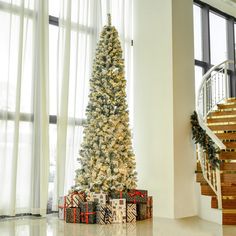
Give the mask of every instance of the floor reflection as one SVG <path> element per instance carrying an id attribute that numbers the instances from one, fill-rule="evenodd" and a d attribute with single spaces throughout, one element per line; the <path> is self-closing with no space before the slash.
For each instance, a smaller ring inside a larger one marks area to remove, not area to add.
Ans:
<path id="1" fill-rule="evenodd" d="M 68 224 L 61 220 L 58 220 L 57 215 L 51 215 L 46 218 L 28 217 L 17 219 L 4 220 L 0 221 L 0 236 L 63 236 L 79 236 L 77 235 L 86 236 L 126 236 L 124 235 L 133 236 L 140 236 L 142 235 L 153 236 L 152 227 L 152 220 L 148 220 L 140 222 L 123 224 L 100 225 L 96 224 L 92 225 L 84 224 Z"/>
<path id="2" fill-rule="evenodd" d="M 0 236 L 126 236 L 124 235 L 131 236 L 236 236 L 236 226 L 223 226 L 202 220 L 197 217 L 194 217 L 176 220 L 160 218 L 155 218 L 151 220 L 140 221 L 135 223 L 123 224 L 102 225 L 72 224 L 68 224 L 61 220 L 58 220 L 57 215 L 51 215 L 45 218 L 27 217 L 18 219 L 2 220 L 0 222 Z"/>

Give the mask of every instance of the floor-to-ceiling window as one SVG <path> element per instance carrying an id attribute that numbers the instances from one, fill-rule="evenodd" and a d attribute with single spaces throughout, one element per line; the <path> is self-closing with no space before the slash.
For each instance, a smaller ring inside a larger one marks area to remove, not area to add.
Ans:
<path id="1" fill-rule="evenodd" d="M 233 17 L 214 8 L 209 5 L 198 0 L 195 0 L 193 8 L 194 14 L 194 45 L 195 67 L 195 90 L 196 96 L 200 85 L 203 74 L 207 72 L 211 67 L 220 63 L 226 60 L 235 60 L 235 25 L 236 19 Z M 230 96 L 236 96 L 235 79 L 235 70 L 234 66 L 229 68 L 230 80 Z"/>
<path id="2" fill-rule="evenodd" d="M 35 4 L 47 2 L 47 1 L 25 0 L 0 0 L 0 75 L 0 164 L 0 185 L 2 192 L 0 199 L 0 215 L 12 215 L 32 212 L 31 202 L 36 191 L 31 191 L 32 185 L 31 174 L 38 171 L 36 165 L 32 168 L 33 144 L 34 121 L 35 117 L 33 105 L 38 105 L 37 103 L 33 104 L 35 88 L 33 83 L 34 69 L 34 51 L 35 27 L 33 19 L 38 17 L 38 12 L 34 12 Z M 73 183 L 79 150 L 79 145 L 82 138 L 83 122 L 89 89 L 90 70 L 84 67 L 92 68 L 92 60 L 97 38 L 102 25 L 106 24 L 106 13 L 111 12 L 113 23 L 119 31 L 125 59 L 128 97 L 130 107 L 132 112 L 132 43 L 132 1 L 80 0 L 71 2 L 70 61 L 69 67 L 70 73 L 68 92 L 67 128 L 66 146 L 67 150 L 66 154 L 67 164 L 65 193 Z M 49 19 L 46 24 L 49 28 L 48 36 L 49 72 L 48 88 L 49 96 L 48 102 L 49 114 L 49 162 L 48 211 L 52 209 L 51 204 L 56 185 L 55 178 L 56 178 L 58 138 L 58 111 L 60 107 L 59 102 L 65 98 L 60 95 L 58 78 L 63 76 L 61 72 L 63 65 L 59 65 L 61 57 L 59 50 L 60 44 L 64 39 L 60 32 L 63 23 L 59 22 L 60 5 L 62 1 L 48 0 L 48 9 Z M 11 181 L 12 175 L 14 179 L 15 190 L 10 195 Z M 14 205 L 10 214 L 7 206 Z M 6 193 L 14 200 L 15 204 L 12 204 Z M 15 157 L 14 164 L 11 156 Z M 58 201 L 54 199 L 54 206 Z M 95 23 L 90 22 L 92 18 Z"/>

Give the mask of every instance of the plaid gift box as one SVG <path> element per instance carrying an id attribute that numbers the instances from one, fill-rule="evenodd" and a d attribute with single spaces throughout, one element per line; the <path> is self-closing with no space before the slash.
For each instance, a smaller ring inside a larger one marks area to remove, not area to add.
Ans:
<path id="1" fill-rule="evenodd" d="M 139 203 L 137 205 L 137 220 L 143 220 L 147 219 L 147 204 Z"/>
<path id="2" fill-rule="evenodd" d="M 126 216 L 126 220 L 129 224 L 130 223 L 136 222 L 136 217 L 137 213 L 136 204 L 127 203 L 126 207 L 127 207 Z"/>
<path id="3" fill-rule="evenodd" d="M 110 200 L 112 207 L 112 223 L 126 223 L 126 199 L 112 199 Z"/>
<path id="4" fill-rule="evenodd" d="M 96 207 L 97 203 L 93 202 L 89 201 L 91 202 L 81 202 L 80 205 L 81 214 L 80 212 L 81 220 L 81 222 L 84 223 L 88 224 L 92 224 L 96 223 Z"/>
<path id="5" fill-rule="evenodd" d="M 58 211 L 59 213 L 58 212 L 59 219 L 64 220 L 65 220 L 66 212 L 66 196 L 61 196 L 60 198 L 59 196 L 58 205 Z"/>
<path id="6" fill-rule="evenodd" d="M 109 204 L 99 204 L 97 207 L 97 223 L 100 224 L 111 224 L 112 222 L 112 206 Z"/>
<path id="7" fill-rule="evenodd" d="M 96 202 L 100 204 L 106 204 L 107 200 L 107 194 L 101 192 L 97 193 L 98 192 L 92 192 L 92 201 Z"/>
<path id="8" fill-rule="evenodd" d="M 66 211 L 66 223 L 80 223 L 80 209 L 78 208 L 67 208 Z"/>
<path id="9" fill-rule="evenodd" d="M 152 218 L 153 216 L 153 197 L 152 196 L 148 196 L 147 205 L 147 218 Z"/>
<path id="10" fill-rule="evenodd" d="M 141 190 L 133 189 L 128 191 L 126 199 L 128 203 L 147 203 L 147 200 L 148 194 L 147 190 Z"/>
<path id="11" fill-rule="evenodd" d="M 126 199 L 127 197 L 127 192 L 123 191 L 112 191 L 109 196 L 111 199 Z"/>
<path id="12" fill-rule="evenodd" d="M 85 201 L 85 194 L 84 192 L 80 192 L 74 191 L 76 192 L 73 192 L 67 195 L 66 198 L 66 207 L 70 208 L 71 207 L 79 207 L 80 203 Z"/>

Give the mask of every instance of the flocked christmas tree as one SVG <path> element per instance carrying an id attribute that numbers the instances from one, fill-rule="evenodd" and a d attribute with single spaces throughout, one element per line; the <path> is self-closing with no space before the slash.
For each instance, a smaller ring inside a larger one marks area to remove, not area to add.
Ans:
<path id="1" fill-rule="evenodd" d="M 110 14 L 108 17 L 108 25 L 104 27 L 101 33 L 99 42 L 96 50 L 96 54 L 93 66 L 93 72 L 90 81 L 90 88 L 89 101 L 86 110 L 87 121 L 84 130 L 84 134 L 83 141 L 81 145 L 79 161 L 82 166 L 76 172 L 76 179 L 75 177 L 76 188 L 84 190 L 87 192 L 96 191 L 100 191 L 108 192 L 114 190 L 124 190 L 131 189 L 136 187 L 137 175 L 135 168 L 135 157 L 132 149 L 131 134 L 129 127 L 129 115 L 126 97 L 126 82 L 124 72 L 124 61 L 122 57 L 122 51 L 117 30 L 111 24 Z"/>

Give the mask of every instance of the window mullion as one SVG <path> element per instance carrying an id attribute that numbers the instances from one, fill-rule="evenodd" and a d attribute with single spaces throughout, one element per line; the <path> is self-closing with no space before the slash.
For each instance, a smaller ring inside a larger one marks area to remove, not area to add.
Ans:
<path id="1" fill-rule="evenodd" d="M 234 41 L 235 43 L 234 34 L 234 19 L 235 18 L 231 17 L 227 19 L 227 28 L 226 26 L 227 34 L 227 57 L 230 61 L 231 60 L 235 61 L 235 48 Z M 232 72 L 230 78 L 230 95 L 231 97 L 235 97 L 236 95 L 236 81 L 235 68 L 234 64 L 229 64 L 229 70 Z"/>
<path id="2" fill-rule="evenodd" d="M 203 6 L 202 9 L 202 44 L 202 48 L 203 52 L 202 53 L 203 57 L 203 61 L 207 64 L 207 68 L 204 69 L 206 70 L 205 72 L 209 69 L 210 69 L 211 64 L 210 51 L 210 33 L 209 10 L 209 6 Z"/>

